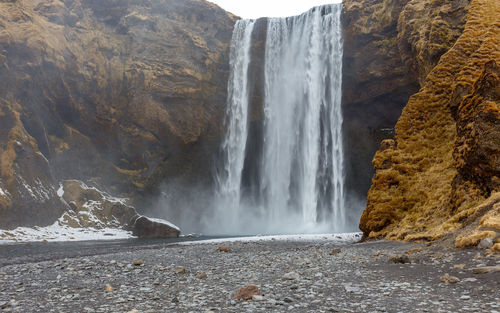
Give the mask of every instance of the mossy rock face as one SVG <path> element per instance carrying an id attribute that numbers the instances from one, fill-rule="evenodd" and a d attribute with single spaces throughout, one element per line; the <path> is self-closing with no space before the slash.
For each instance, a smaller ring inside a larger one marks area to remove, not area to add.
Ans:
<path id="1" fill-rule="evenodd" d="M 20 105 L 5 102 L 0 100 L 0 107 L 2 114 L 0 114 L 0 229 L 11 229 L 21 226 L 33 226 L 37 225 L 44 226 L 51 224 L 64 212 L 65 206 L 57 196 L 55 188 L 55 179 L 52 173 L 49 162 L 45 156 L 39 150 L 34 138 L 25 132 L 18 110 Z"/>
<path id="2" fill-rule="evenodd" d="M 344 136 L 346 156 L 345 160 L 348 197 L 365 198 L 374 173 L 371 162 L 381 140 L 394 138 L 394 127 L 410 97 L 422 87 L 428 73 L 438 62 L 441 56 L 449 50 L 463 31 L 470 0 L 435 1 L 427 0 L 378 0 L 374 1 L 356 0 L 343 0 L 344 11 L 342 17 L 344 37 L 343 85 Z"/>
<path id="3" fill-rule="evenodd" d="M 354 198 L 364 199 L 369 188 L 373 172 L 371 161 L 380 141 L 393 136 L 393 128 L 400 114 L 410 95 L 418 90 L 418 81 L 416 75 L 405 67 L 399 52 L 397 41 L 397 33 L 398 17 L 407 1 L 380 1 L 346 0 L 343 4 L 342 20 L 344 41 L 342 102 L 344 115 L 343 130 L 345 149 L 346 186 L 349 199 Z M 352 212 L 354 216 L 358 217 L 360 212 Z"/>
<path id="4" fill-rule="evenodd" d="M 411 240 L 422 239 L 433 240 L 455 231 L 474 225 L 485 228 L 485 225 L 493 225 L 498 215 L 498 198 L 499 185 L 500 119 L 499 111 L 500 103 L 499 91 L 500 38 L 498 34 L 498 17 L 500 13 L 500 2 L 483 0 L 472 0 L 470 4 L 464 30 L 451 49 L 441 57 L 438 63 L 427 75 L 420 92 L 411 97 L 395 127 L 395 141 L 391 149 L 380 149 L 373 160 L 376 170 L 368 197 L 368 204 L 361 218 L 360 227 L 366 236 Z M 500 231 L 494 227 L 480 231 Z M 485 222 L 479 220 L 487 215 Z M 419 1 L 412 1 L 413 6 Z"/>
<path id="5" fill-rule="evenodd" d="M 95 182 L 112 194 L 133 197 L 144 192 L 146 188 L 154 189 L 166 178 L 181 176 L 196 176 L 196 172 L 206 174 L 209 163 L 200 161 L 208 158 L 221 136 L 227 89 L 229 48 L 235 17 L 210 2 L 193 0 L 111 0 L 107 1 L 59 0 L 37 2 L 21 0 L 0 2 L 0 148 L 1 158 L 0 187 L 10 196 L 0 196 L 0 228 L 53 223 L 65 209 L 55 193 L 59 181 L 70 179 Z M 36 178 L 31 179 L 26 169 L 36 167 L 32 177 L 39 177 L 44 188 L 50 191 L 50 200 L 47 204 L 22 198 L 17 190 L 22 190 L 21 176 L 28 186 L 36 187 Z M 22 148 L 16 148 L 16 142 L 22 143 Z M 36 162 L 46 163 L 35 166 Z"/>
<path id="6" fill-rule="evenodd" d="M 470 0 L 453 0 L 447 1 L 423 0 L 410 1 L 403 9 L 398 22 L 398 44 L 399 50 L 406 66 L 416 72 L 420 84 L 423 85 L 428 74 L 436 65 L 439 61 L 440 57 L 451 48 L 462 33 L 464 29 L 468 11 Z"/>

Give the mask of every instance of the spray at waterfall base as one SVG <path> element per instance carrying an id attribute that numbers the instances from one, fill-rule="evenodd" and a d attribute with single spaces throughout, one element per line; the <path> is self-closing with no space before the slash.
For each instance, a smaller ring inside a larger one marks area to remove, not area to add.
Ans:
<path id="1" fill-rule="evenodd" d="M 342 5 L 328 5 L 315 8 L 299 16 L 287 18 L 274 18 L 263 20 L 267 25 L 265 42 L 263 80 L 263 117 L 262 130 L 259 135 L 249 131 L 249 124 L 253 92 L 249 71 L 256 27 L 261 20 L 242 20 L 237 22 L 233 34 L 230 59 L 231 72 L 228 85 L 227 132 L 222 146 L 223 154 L 223 165 L 218 176 L 217 205 L 214 220 L 223 232 L 276 232 L 283 233 L 333 230 L 339 232 L 348 230 L 345 212 L 341 97 L 342 77 L 342 39 L 340 17 Z M 249 146 L 249 142 L 256 142 L 257 149 Z"/>
<path id="2" fill-rule="evenodd" d="M 295 17 L 237 21 L 233 33 L 230 55 L 230 72 L 225 127 L 226 131 L 215 166 L 215 191 L 199 186 L 190 186 L 178 192 L 183 199 L 167 200 L 164 206 L 175 209 L 177 216 L 171 219 L 186 232 L 200 232 L 205 234 L 231 235 L 316 233 L 357 231 L 358 216 L 353 217 L 344 187 L 344 151 L 342 133 L 342 68 L 343 46 L 340 16 L 342 8 L 341 3 L 314 8 L 303 14 Z M 163 190 L 175 190 L 180 185 L 171 184 Z"/>

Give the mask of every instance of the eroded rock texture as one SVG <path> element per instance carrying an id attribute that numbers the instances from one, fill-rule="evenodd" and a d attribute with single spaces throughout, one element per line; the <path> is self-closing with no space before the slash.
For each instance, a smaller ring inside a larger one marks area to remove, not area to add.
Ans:
<path id="1" fill-rule="evenodd" d="M 373 161 L 376 172 L 368 197 L 368 203 L 361 219 L 360 227 L 366 236 L 375 237 L 383 236 L 392 239 L 435 239 L 458 229 L 463 237 L 471 235 L 478 236 L 469 240 L 475 244 L 486 236 L 496 238 L 500 231 L 498 197 L 499 188 L 500 110 L 498 63 L 500 65 L 500 2 L 484 0 L 473 0 L 470 4 L 463 33 L 449 51 L 441 57 L 437 65 L 429 72 L 419 93 L 412 96 L 396 126 L 394 140 L 383 142 Z M 425 39 L 414 52 L 420 57 L 431 53 L 433 44 L 425 45 Z M 424 74 L 428 66 L 420 62 L 417 56 L 416 66 L 423 69 L 418 72 Z M 457 241 L 457 246 L 467 246 L 467 240 Z M 481 231 L 492 231 L 488 234 L 477 235 Z"/>
<path id="2" fill-rule="evenodd" d="M 208 170 L 208 151 L 220 135 L 228 74 L 227 56 L 235 17 L 208 2 L 200 0 L 127 0 L 91 1 L 69 0 L 37 1 L 0 1 L 0 189 L 0 228 L 9 228 L 21 225 L 46 225 L 59 217 L 64 209 L 55 193 L 56 182 L 67 178 L 90 181 L 116 195 L 133 195 L 152 188 L 166 177 L 174 177 Z"/>
<path id="3" fill-rule="evenodd" d="M 370 163 L 379 146 L 379 141 L 394 137 L 394 126 L 410 96 L 418 91 L 422 85 L 428 72 L 436 65 L 440 58 L 454 43 L 463 31 L 469 0 L 436 1 L 424 0 L 345 0 L 344 5 L 343 20 L 344 28 L 343 101 L 346 156 L 347 183 L 350 196 L 366 197 L 374 171 Z"/>

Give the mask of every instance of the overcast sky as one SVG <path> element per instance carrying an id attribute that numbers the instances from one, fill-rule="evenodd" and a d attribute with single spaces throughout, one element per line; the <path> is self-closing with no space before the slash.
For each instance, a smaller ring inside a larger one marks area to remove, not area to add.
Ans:
<path id="1" fill-rule="evenodd" d="M 339 0 L 209 0 L 209 1 L 217 4 L 225 10 L 243 18 L 274 17 L 283 17 L 297 15 L 306 11 L 315 6 L 324 4 L 337 3 L 342 2 Z"/>

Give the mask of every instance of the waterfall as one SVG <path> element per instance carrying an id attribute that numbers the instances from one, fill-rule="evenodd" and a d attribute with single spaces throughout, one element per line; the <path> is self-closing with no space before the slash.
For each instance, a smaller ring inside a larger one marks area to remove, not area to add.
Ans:
<path id="1" fill-rule="evenodd" d="M 226 125 L 226 134 L 222 147 L 224 164 L 218 176 L 217 205 L 214 219 L 221 233 L 280 233 L 329 231 L 340 232 L 347 228 L 345 215 L 341 96 L 343 51 L 340 19 L 341 3 L 317 7 L 299 16 L 287 18 L 272 18 L 265 20 L 267 24 L 265 43 L 262 90 L 263 98 L 261 132 L 261 138 L 250 138 L 250 104 L 253 97 L 249 72 L 252 56 L 252 35 L 257 21 L 241 20 L 236 23 L 231 44 Z M 245 167 L 254 162 L 252 175 L 258 178 L 251 186 L 245 185 Z M 259 142 L 261 155 L 257 156 L 248 146 L 248 142 Z"/>

